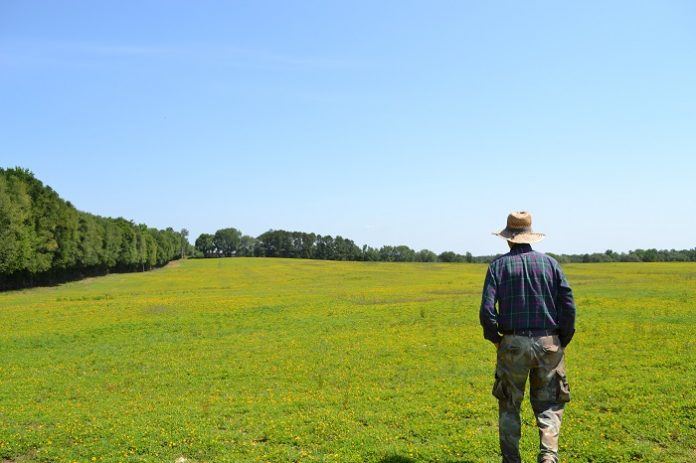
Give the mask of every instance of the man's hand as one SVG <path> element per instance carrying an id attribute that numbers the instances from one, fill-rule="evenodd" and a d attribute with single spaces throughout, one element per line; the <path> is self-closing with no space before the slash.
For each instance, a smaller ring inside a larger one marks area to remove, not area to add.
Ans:
<path id="1" fill-rule="evenodd" d="M 494 343 L 494 344 L 496 348 L 496 350 L 499 350 L 500 346 L 500 345 L 499 341 L 498 343 Z"/>

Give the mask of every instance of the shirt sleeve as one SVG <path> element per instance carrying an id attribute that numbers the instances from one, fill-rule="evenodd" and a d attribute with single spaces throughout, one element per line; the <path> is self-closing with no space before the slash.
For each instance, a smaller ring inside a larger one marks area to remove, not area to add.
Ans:
<path id="1" fill-rule="evenodd" d="M 497 293 L 497 283 L 489 266 L 484 283 L 481 306 L 480 307 L 480 322 L 483 328 L 483 337 L 495 343 L 499 342 L 502 338 L 498 332 L 498 314 L 496 309 Z"/>
<path id="2" fill-rule="evenodd" d="M 558 317 L 559 335 L 560 342 L 563 347 L 567 346 L 570 342 L 575 332 L 576 308 L 573 295 L 572 290 L 560 266 L 558 266 L 556 271 L 558 288 L 556 298 L 556 305 Z"/>

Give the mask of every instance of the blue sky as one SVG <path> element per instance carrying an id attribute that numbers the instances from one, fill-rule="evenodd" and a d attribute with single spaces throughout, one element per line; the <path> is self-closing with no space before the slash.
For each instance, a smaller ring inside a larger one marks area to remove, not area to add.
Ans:
<path id="1" fill-rule="evenodd" d="M 361 245 L 405 244 L 413 248 L 489 254 L 505 251 L 505 243 L 489 233 L 501 229 L 510 210 L 531 210 L 535 229 L 548 235 L 536 248 L 544 251 L 573 253 L 642 248 L 694 248 L 696 189 L 696 4 L 688 1 L 621 2 L 345 1 L 226 1 L 41 2 L 7 0 L 0 3 L 0 167 L 25 166 L 80 209 L 104 216 L 121 216 L 156 227 L 189 228 L 192 241 L 200 234 L 231 225 L 253 236 L 273 228 L 347 236 Z"/>

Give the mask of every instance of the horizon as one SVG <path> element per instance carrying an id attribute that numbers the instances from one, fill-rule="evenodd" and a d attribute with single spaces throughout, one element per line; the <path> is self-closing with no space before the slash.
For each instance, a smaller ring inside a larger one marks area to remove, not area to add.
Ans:
<path id="1" fill-rule="evenodd" d="M 696 169 L 694 29 L 695 4 L 678 1 L 639 5 L 629 2 L 559 5 L 552 3 L 483 5 L 452 2 L 393 6 L 270 2 L 246 5 L 206 2 L 203 7 L 168 3 L 72 2 L 67 6 L 28 1 L 2 3 L 0 16 L 0 167 L 24 167 L 79 210 L 106 217 L 120 217 L 157 228 L 189 229 L 192 244 L 199 235 L 231 226 L 254 238 L 270 228 L 346 237 L 361 246 L 406 245 L 413 249 L 485 256 L 507 252 L 506 242 L 490 234 L 503 228 L 509 211 L 530 210 L 534 230 L 547 235 L 534 249 L 557 254 L 622 253 L 637 249 L 693 249 L 696 243 L 686 231 L 695 229 L 693 173 Z"/>
<path id="2" fill-rule="evenodd" d="M 636 248 L 625 251 L 620 251 L 609 249 L 602 252 L 597 251 L 573 253 L 559 253 L 552 251 L 546 251 L 546 253 L 560 256 L 578 256 L 587 255 L 606 254 L 610 252 L 614 255 L 625 255 L 633 253 L 635 251 L 691 251 L 691 248 L 680 249 L 670 248 Z M 501 255 L 507 252 L 507 248 L 505 251 L 482 255 L 472 254 L 468 251 L 458 252 L 450 250 L 444 250 L 440 252 L 436 252 L 437 255 L 447 252 L 453 252 L 457 255 L 463 257 L 470 253 L 474 259 L 489 258 L 493 258 Z M 271 228 L 258 235 L 250 235 L 253 239 L 257 239 L 266 232 L 283 231 L 290 233 L 305 233 L 309 234 L 313 233 L 318 236 L 322 235 L 311 231 L 301 230 L 284 230 Z M 405 244 L 386 243 L 381 246 L 373 247 L 374 249 L 378 249 L 383 246 L 390 246 L 395 247 L 405 245 L 412 249 L 415 252 L 433 250 L 426 248 L 420 249 L 412 248 Z M 112 219 L 124 219 L 135 224 L 139 224 L 126 217 L 108 217 L 93 213 L 89 211 L 81 211 L 97 216 Z M 243 235 L 247 235 L 243 230 L 233 226 L 228 226 L 214 231 L 206 232 L 202 232 L 202 234 L 215 235 L 216 232 L 222 229 L 229 228 L 237 229 Z M 185 239 L 191 246 L 195 245 L 196 237 L 189 236 Z M 352 240 L 349 236 L 333 235 L 330 233 L 322 236 L 328 235 L 334 238 L 340 237 L 345 239 Z M 56 192 L 61 199 L 74 207 L 74 205 L 67 199 L 60 196 L 59 192 Z M 536 249 L 536 245 L 543 240 L 532 243 L 532 248 Z M 354 242 L 358 247 L 362 248 L 363 243 Z M 172 229 L 177 233 L 184 231 L 181 229 Z M 44 186 L 50 188 L 55 191 L 51 186 L 42 182 Z M 19 165 L 14 168 L 23 169 Z M 145 223 L 139 225 L 151 226 Z M 217 258 L 221 258 L 225 256 L 218 255 Z M 253 257 L 251 256 L 240 256 L 243 257 Z M 4 169 L 1 165 L 0 169 Z M 29 171 L 33 176 L 33 172 Z M 163 229 L 172 227 L 164 227 Z M 696 250 L 696 246 L 692 249 Z"/>

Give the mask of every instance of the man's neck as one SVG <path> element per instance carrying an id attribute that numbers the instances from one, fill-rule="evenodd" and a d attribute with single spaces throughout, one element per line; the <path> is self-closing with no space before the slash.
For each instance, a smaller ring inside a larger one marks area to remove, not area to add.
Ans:
<path id="1" fill-rule="evenodd" d="M 533 251 L 532 250 L 531 244 L 525 243 L 509 243 L 510 247 L 510 252 L 515 254 L 517 253 Z"/>

